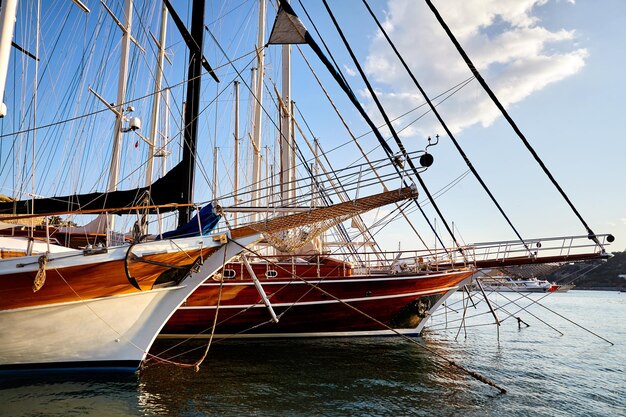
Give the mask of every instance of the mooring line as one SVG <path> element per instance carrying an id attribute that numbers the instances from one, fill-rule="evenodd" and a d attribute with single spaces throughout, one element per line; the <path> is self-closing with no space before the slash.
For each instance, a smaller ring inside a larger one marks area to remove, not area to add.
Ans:
<path id="1" fill-rule="evenodd" d="M 534 300 L 528 296 L 519 291 L 514 291 L 522 297 L 519 298 L 525 298 L 531 301 L 531 305 L 536 304 L 542 307 L 565 320 L 591 334 L 614 346 L 615 344 L 609 340 L 599 335 L 579 324 L 557 312 L 541 303 L 539 302 L 555 292 L 548 292 L 543 296 L 537 300 Z M 520 306 L 518 306 L 523 310 L 526 309 Z M 485 272 L 480 271 L 485 275 Z"/>
<path id="2" fill-rule="evenodd" d="M 510 313 L 505 309 L 502 306 L 501 309 L 511 317 L 515 318 L 519 321 L 521 320 L 520 318 L 516 316 L 520 311 L 524 311 L 542 323 L 554 330 L 562 336 L 564 336 L 564 333 L 560 331 L 556 328 L 543 320 L 536 315 L 527 310 L 527 308 L 516 303 L 512 301 L 504 295 L 500 294 L 504 298 L 511 302 L 514 305 L 520 308 L 516 313 Z M 529 327 L 528 324 L 527 327 Z"/>
<path id="3" fill-rule="evenodd" d="M 459 364 L 452 360 L 445 357 L 433 349 L 404 334 L 357 308 L 321 288 L 315 284 L 311 283 L 304 279 L 296 275 L 293 276 L 297 278 L 309 285 L 312 286 L 322 293 L 330 297 L 349 308 L 380 325 L 405 340 L 416 345 L 421 347 L 449 365 L 454 367 L 472 377 L 478 381 L 495 388 L 500 391 L 501 394 L 505 394 L 508 391 L 486 377 Z M 265 259 L 265 257 L 257 252 L 240 244 L 236 241 L 231 241 L 260 258 Z"/>
<path id="4" fill-rule="evenodd" d="M 529 297 L 523 294 L 520 294 L 524 297 L 530 300 L 532 303 L 537 304 L 542 307 L 556 315 L 572 324 L 597 337 L 603 340 L 613 346 L 616 344 L 607 339 L 599 335 L 579 324 L 568 318 L 548 307 L 538 302 L 539 300 L 536 301 Z"/>

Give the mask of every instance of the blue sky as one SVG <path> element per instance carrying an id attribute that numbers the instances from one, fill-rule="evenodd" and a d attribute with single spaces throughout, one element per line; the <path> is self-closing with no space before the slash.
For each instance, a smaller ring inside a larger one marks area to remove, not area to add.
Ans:
<path id="1" fill-rule="evenodd" d="M 626 56 L 621 44 L 626 37 L 626 3 L 617 1 L 599 3 L 580 1 L 492 1 L 462 2 L 434 2 L 487 80 L 595 233 L 613 233 L 616 237 L 612 250 L 624 250 L 626 246 L 626 195 L 623 184 L 626 173 L 626 143 L 619 123 L 626 109 L 623 98 L 626 88 L 623 72 Z M 479 85 L 474 82 L 441 106 L 440 111 L 480 173 L 524 237 L 584 235 L 585 231 L 514 134 L 487 99 Z M 464 79 L 467 70 L 422 2 L 371 2 L 378 7 L 379 18 L 386 19 L 392 37 L 429 94 L 433 96 Z M 339 21 L 346 25 L 347 37 L 353 41 L 360 60 L 370 63 L 368 73 L 383 97 L 391 117 L 420 102 L 417 91 L 400 72 L 390 53 L 377 38 L 373 23 L 363 19 L 366 13 L 360 2 L 343 2 L 334 8 Z M 513 239 L 514 235 L 473 178 L 469 176 L 437 201 L 449 221 L 453 221 L 466 242 Z M 434 152 L 435 164 L 424 176 L 432 190 L 437 190 L 467 169 L 444 137 Z M 428 115 L 403 139 L 407 146 L 423 147 L 423 137 L 444 131 Z M 412 248 L 415 240 L 405 232 L 405 227 L 396 226 L 387 231 L 387 247 L 395 248 L 400 240 L 404 249 Z M 340 67 L 354 69 L 349 59 L 338 52 Z M 360 122 L 353 112 L 350 118 L 357 132 Z M 356 88 L 362 88 L 355 77 L 348 77 Z M 414 215 L 420 230 L 426 230 L 424 224 Z M 366 93 L 360 99 L 369 104 Z M 489 16 L 488 10 L 501 13 Z M 342 50 L 336 42 L 333 49 Z M 323 119 L 316 126 L 324 126 Z"/>
<path id="2" fill-rule="evenodd" d="M 623 184 L 626 177 L 626 144 L 623 131 L 626 55 L 622 44 L 626 38 L 626 2 L 619 0 L 591 1 L 539 0 L 473 0 L 463 1 L 433 1 L 529 140 L 595 232 L 616 235 L 612 250 L 626 250 L 626 195 Z M 471 83 L 440 105 L 439 110 L 476 167 L 524 237 L 537 237 L 586 234 L 583 228 L 475 82 Z M 61 36 L 63 50 L 52 57 L 54 63 L 41 84 L 52 88 L 40 94 L 39 123 L 49 122 L 103 108 L 86 88 L 92 86 L 109 101 L 115 100 L 118 35 L 116 26 L 106 31 L 96 50 L 103 58 L 93 61 L 84 76 L 65 68 L 78 61 L 66 58 L 85 47 L 85 41 L 76 42 L 73 33 L 92 34 L 98 20 L 111 24 L 96 1 L 88 3 L 93 12 L 86 18 L 70 3 L 43 2 L 46 40 L 40 55 L 52 54 L 52 43 L 68 10 L 71 33 Z M 467 78 L 469 73 L 423 2 L 403 0 L 369 1 L 431 98 Z M 70 125 L 38 133 L 38 143 L 70 164 L 70 168 L 56 169 L 50 156 L 39 162 L 48 169 L 37 179 L 36 193 L 102 189 L 111 139 L 112 117 L 105 112 L 91 124 Z M 360 0 L 330 1 L 339 21 L 392 118 L 424 103 L 380 38 Z M 228 84 L 237 76 L 207 34 L 205 53 L 223 81 L 219 86 L 204 76 L 202 103 L 208 107 L 201 120 L 201 153 L 203 172 L 196 187 L 199 200 L 208 199 L 213 148 L 217 144 L 221 147 L 220 175 L 221 193 L 226 193 L 232 181 L 232 91 Z M 515 236 L 470 174 L 437 200 L 448 221 L 453 221 L 463 242 L 511 239 Z M 325 150 L 350 140 L 297 52 L 293 51 L 293 98 Z M 256 0 L 219 2 L 207 0 L 206 22 L 232 59 L 250 53 L 256 34 Z M 381 121 L 342 47 L 319 0 L 303 1 L 359 98 L 376 120 Z M 140 6 L 143 26 L 137 25 L 133 34 L 148 51 L 144 56 L 133 50 L 135 70 L 128 99 L 149 94 L 151 78 L 137 75 L 153 61 L 153 47 L 145 28 L 158 22 L 158 10 Z M 423 176 L 433 193 L 468 170 L 445 136 L 440 143 L 432 151 L 436 162 Z M 301 47 L 357 136 L 368 131 L 366 125 L 307 47 Z M 136 171 L 146 153 L 144 143 L 132 137 L 124 142 L 123 189 L 142 183 Z M 432 116 L 427 115 L 404 130 L 401 139 L 410 150 L 424 149 L 426 136 L 444 133 Z M 167 82 L 172 86 L 184 77 L 185 52 L 170 19 L 167 46 L 174 65 L 166 67 Z M 406 232 L 406 226 L 397 221 L 378 235 L 386 249 L 417 249 L 416 236 Z M 266 48 L 266 81 L 280 84 L 279 65 L 280 47 Z M 15 39 L 33 51 L 32 18 L 19 17 Z M 347 146 L 329 155 L 336 168 L 359 160 L 355 146 Z M 23 104 L 2 122 L 2 134 L 16 130 L 14 123 L 28 111 Z M 63 91 L 72 91 L 72 101 L 61 116 L 51 104 Z M 134 103 L 147 131 L 151 99 L 144 99 Z M 372 135 L 364 136 L 359 142 L 379 159 L 383 155 Z M 435 241 L 422 218 L 415 212 L 411 217 L 428 242 Z M 176 114 L 184 91 L 176 87 L 171 94 Z M 29 87 L 18 77 L 19 92 L 7 91 L 5 102 Z M 2 138 L 2 159 L 11 158 L 8 138 Z M 242 85 L 242 113 L 249 109 L 250 97 Z M 243 73 L 250 74 L 248 55 L 236 64 Z M 187 2 L 177 1 L 174 5 L 187 20 Z M 397 122 L 400 128 L 422 111 L 417 111 Z M 116 14 L 121 17 L 121 2 L 108 2 Z M 19 11 L 33 13 L 32 5 L 22 1 Z M 23 137 L 16 145 L 28 153 L 28 139 Z M 11 173 L 3 169 L 4 190 L 10 194 L 7 181 Z M 28 74 L 32 74 L 33 64 L 19 57 Z M 271 28 L 275 9 L 269 5 L 267 21 Z M 293 6 L 313 33 L 296 0 Z M 267 131 L 265 142 L 271 144 L 276 132 Z M 424 207 L 431 220 L 436 214 L 428 205 Z M 243 115 L 242 132 L 251 127 Z M 371 219 L 382 215 L 385 210 L 367 215 Z M 180 124 L 178 115 L 173 115 L 171 125 Z M 215 96 L 226 88 L 215 106 Z M 250 154 L 244 149 L 243 160 Z"/>

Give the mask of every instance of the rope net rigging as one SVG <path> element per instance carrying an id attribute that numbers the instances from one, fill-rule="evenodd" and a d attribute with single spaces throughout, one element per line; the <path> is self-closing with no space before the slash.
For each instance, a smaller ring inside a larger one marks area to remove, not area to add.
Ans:
<path id="1" fill-rule="evenodd" d="M 263 221 L 249 224 L 231 231 L 234 238 L 260 232 L 270 245 L 283 252 L 288 252 L 297 250 L 329 229 L 357 215 L 381 206 L 416 197 L 418 192 L 412 187 L 406 187 L 398 190 L 389 191 L 350 201 L 312 210 L 308 212 L 276 217 Z"/>

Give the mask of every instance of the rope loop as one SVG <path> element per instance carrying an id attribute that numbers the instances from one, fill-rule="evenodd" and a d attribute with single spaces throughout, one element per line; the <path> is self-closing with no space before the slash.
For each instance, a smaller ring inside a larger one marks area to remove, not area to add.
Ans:
<path id="1" fill-rule="evenodd" d="M 34 280 L 33 287 L 32 286 L 33 292 L 39 291 L 43 286 L 45 282 L 46 278 L 46 264 L 47 266 L 49 252 L 46 252 L 38 258 L 38 270 Z"/>

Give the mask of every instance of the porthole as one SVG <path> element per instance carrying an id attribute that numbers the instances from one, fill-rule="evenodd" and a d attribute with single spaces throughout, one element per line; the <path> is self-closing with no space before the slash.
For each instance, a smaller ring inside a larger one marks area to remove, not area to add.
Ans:
<path id="1" fill-rule="evenodd" d="M 233 269 L 224 269 L 223 273 L 223 277 L 226 279 L 234 279 L 236 276 L 236 271 Z"/>
<path id="2" fill-rule="evenodd" d="M 273 278 L 277 277 L 278 273 L 276 270 L 268 270 L 265 275 L 266 275 L 267 278 Z"/>

